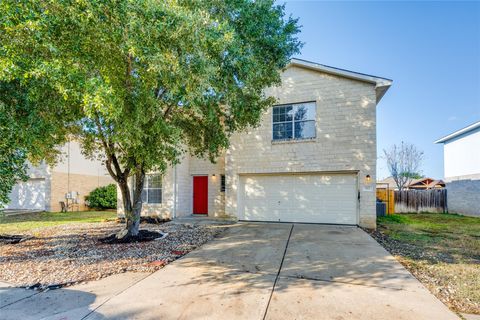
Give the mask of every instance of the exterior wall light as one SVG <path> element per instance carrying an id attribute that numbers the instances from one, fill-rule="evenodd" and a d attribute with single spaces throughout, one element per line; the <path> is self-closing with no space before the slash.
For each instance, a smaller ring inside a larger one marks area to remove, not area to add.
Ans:
<path id="1" fill-rule="evenodd" d="M 365 177 L 365 182 L 364 180 L 365 185 L 369 185 L 371 182 L 371 176 L 367 174 Z"/>

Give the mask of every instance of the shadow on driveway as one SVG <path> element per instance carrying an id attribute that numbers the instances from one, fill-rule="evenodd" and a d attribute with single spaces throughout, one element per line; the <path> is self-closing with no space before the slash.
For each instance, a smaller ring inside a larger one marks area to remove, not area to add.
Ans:
<path id="1" fill-rule="evenodd" d="M 98 281 L 34 295 L 0 309 L 2 319 L 101 319 L 317 319 L 457 319 L 455 315 L 431 294 L 386 251 L 367 234 L 358 228 L 350 227 L 292 224 L 258 223 L 240 223 L 231 226 L 219 237 L 149 276 L 129 273 L 114 276 Z"/>
<path id="2" fill-rule="evenodd" d="M 431 294 L 386 251 L 360 228 L 316 225 L 260 223 L 239 223 L 229 228 L 223 235 L 161 270 L 110 300 L 99 308 L 88 319 L 99 319 L 103 316 L 116 319 L 127 319 L 135 315 L 136 319 L 331 319 L 337 318 L 350 319 L 457 319 L 455 315 Z"/>

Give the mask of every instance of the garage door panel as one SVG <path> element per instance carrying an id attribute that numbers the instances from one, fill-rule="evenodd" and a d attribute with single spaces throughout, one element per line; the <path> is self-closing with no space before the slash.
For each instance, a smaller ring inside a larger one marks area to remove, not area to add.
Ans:
<path id="1" fill-rule="evenodd" d="M 239 203 L 240 217 L 246 220 L 303 222 L 324 223 L 357 224 L 356 191 L 356 176 L 351 174 L 331 174 L 327 175 L 315 174 L 307 174 L 305 175 L 263 175 L 241 176 Z"/>

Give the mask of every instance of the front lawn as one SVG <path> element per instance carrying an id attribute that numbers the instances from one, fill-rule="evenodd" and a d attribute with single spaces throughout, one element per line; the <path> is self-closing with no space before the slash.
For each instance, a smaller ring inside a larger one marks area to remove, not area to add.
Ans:
<path id="1" fill-rule="evenodd" d="M 434 294 L 454 311 L 468 313 L 480 314 L 480 218 L 469 217 L 453 214 L 399 214 L 378 218 L 378 230 L 371 234 Z"/>
<path id="2" fill-rule="evenodd" d="M 108 211 L 84 211 L 82 212 L 69 212 L 65 213 L 51 212 L 32 213 L 13 215 L 4 215 L 0 213 L 0 234 L 13 234 L 31 232 L 36 229 L 41 228 L 72 223 L 79 223 L 100 222 L 116 219 L 116 212 Z"/>

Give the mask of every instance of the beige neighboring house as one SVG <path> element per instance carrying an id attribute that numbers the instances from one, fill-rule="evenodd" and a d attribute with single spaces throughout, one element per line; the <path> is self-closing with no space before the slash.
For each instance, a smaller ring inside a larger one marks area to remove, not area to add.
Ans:
<path id="1" fill-rule="evenodd" d="M 30 178 L 25 182 L 20 182 L 15 185 L 10 195 L 10 202 L 6 205 L 5 209 L 22 210 L 41 210 L 57 212 L 61 210 L 60 201 L 66 202 L 66 194 L 70 192 L 77 193 L 76 201 L 69 200 L 70 203 L 75 202 L 79 202 L 70 210 L 84 210 L 88 209 L 85 204 L 84 198 L 89 192 L 98 187 L 114 183 L 113 179 L 107 173 L 101 161 L 94 161 L 87 159 L 82 155 L 79 143 L 75 141 L 71 141 L 61 148 L 62 156 L 59 161 L 55 166 L 51 167 L 43 163 L 37 166 L 30 165 L 27 173 Z"/>
<path id="2" fill-rule="evenodd" d="M 293 58 L 281 75 L 283 85 L 268 89 L 265 93 L 277 99 L 277 104 L 264 114 L 258 127 L 232 135 L 229 149 L 214 163 L 187 155 L 181 163 L 169 169 L 163 176 L 154 173 L 148 174 L 144 192 L 143 215 L 157 215 L 167 218 L 193 215 L 205 215 L 211 217 L 232 217 L 239 220 L 252 221 L 295 222 L 358 225 L 374 229 L 376 224 L 375 200 L 376 146 L 376 106 L 391 84 L 391 80 L 340 69 Z M 118 213 L 122 215 L 123 209 L 119 198 Z"/>

